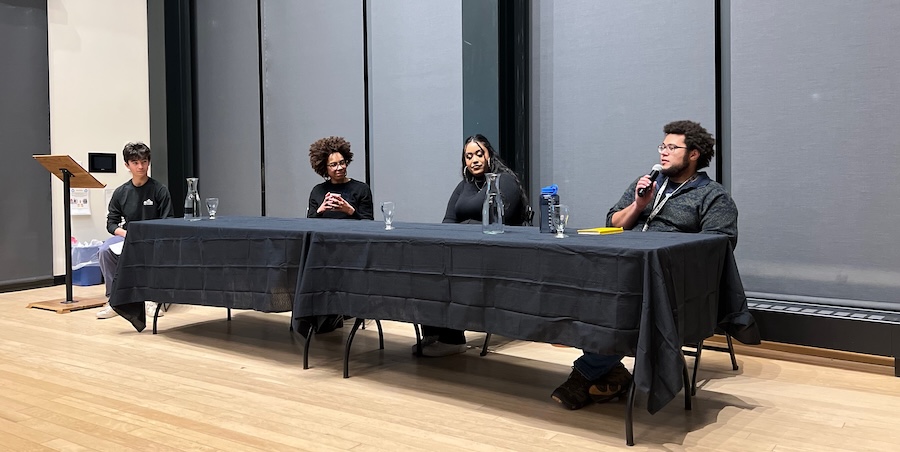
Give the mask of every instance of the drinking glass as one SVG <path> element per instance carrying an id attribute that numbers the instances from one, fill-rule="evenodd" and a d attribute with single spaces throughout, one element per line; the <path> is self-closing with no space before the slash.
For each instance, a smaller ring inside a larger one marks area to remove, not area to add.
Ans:
<path id="1" fill-rule="evenodd" d="M 381 210 L 384 216 L 385 230 L 393 230 L 392 221 L 395 207 L 393 202 L 383 202 L 381 206 Z"/>
<path id="2" fill-rule="evenodd" d="M 553 205 L 553 222 L 557 232 L 556 234 L 556 238 L 563 238 L 567 236 L 564 233 L 565 228 L 568 220 L 569 215 L 568 210 L 568 206 L 563 204 Z"/>
<path id="3" fill-rule="evenodd" d="M 210 198 L 206 198 L 205 202 L 208 210 L 210 221 L 215 219 L 218 206 L 219 202 L 219 198 L 212 197 Z"/>

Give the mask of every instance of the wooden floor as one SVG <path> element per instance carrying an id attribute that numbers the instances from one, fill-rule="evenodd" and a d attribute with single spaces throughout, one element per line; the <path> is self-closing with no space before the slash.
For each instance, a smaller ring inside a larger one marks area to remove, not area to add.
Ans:
<path id="1" fill-rule="evenodd" d="M 341 350 L 349 328 L 320 337 L 311 347 L 310 370 L 302 370 L 302 341 L 289 334 L 289 315 L 237 312 L 227 323 L 224 309 L 178 306 L 160 320 L 160 334 L 138 333 L 123 319 L 96 320 L 96 308 L 64 314 L 26 308 L 28 303 L 64 297 L 63 287 L 0 294 L 0 450 L 122 450 L 327 451 L 334 450 L 437 451 L 626 450 L 793 451 L 898 450 L 900 442 L 900 381 L 889 367 L 867 364 L 850 364 L 822 358 L 805 358 L 799 363 L 785 353 L 759 357 L 739 354 L 740 371 L 732 371 L 726 353 L 706 351 L 700 374 L 702 381 L 692 411 L 684 412 L 681 396 L 655 416 L 636 409 L 635 448 L 624 447 L 624 402 L 593 406 L 570 413 L 549 399 L 550 392 L 566 378 L 578 350 L 496 339 L 488 357 L 480 357 L 474 348 L 464 355 L 438 359 L 416 358 L 409 354 L 414 332 L 409 324 L 385 322 L 385 351 L 378 350 L 375 325 L 356 336 L 349 379 L 342 379 Z M 76 298 L 102 297 L 102 286 L 75 289 Z M 469 332 L 470 347 L 478 346 L 483 335 Z M 638 404 L 644 408 L 647 399 L 639 395 Z"/>

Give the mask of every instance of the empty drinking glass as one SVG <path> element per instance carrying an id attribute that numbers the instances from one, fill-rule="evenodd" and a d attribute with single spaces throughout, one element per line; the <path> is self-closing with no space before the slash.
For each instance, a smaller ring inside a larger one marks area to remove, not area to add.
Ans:
<path id="1" fill-rule="evenodd" d="M 553 222 L 557 232 L 556 234 L 556 238 L 563 238 L 567 236 L 564 233 L 565 228 L 568 220 L 569 215 L 568 210 L 568 206 L 563 204 L 553 205 Z"/>
<path id="2" fill-rule="evenodd" d="M 218 206 L 219 202 L 219 199 L 214 197 L 206 198 L 206 204 L 208 211 L 209 215 L 209 219 L 211 220 L 215 219 Z"/>
<path id="3" fill-rule="evenodd" d="M 381 206 L 381 210 L 384 216 L 385 228 L 387 230 L 393 230 L 392 222 L 394 211 L 394 202 L 383 202 Z"/>

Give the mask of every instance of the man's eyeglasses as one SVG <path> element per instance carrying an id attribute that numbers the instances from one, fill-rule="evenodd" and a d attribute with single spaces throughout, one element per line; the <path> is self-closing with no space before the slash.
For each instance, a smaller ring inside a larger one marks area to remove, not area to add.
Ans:
<path id="1" fill-rule="evenodd" d="M 334 169 L 340 166 L 347 167 L 349 163 L 349 162 L 345 160 L 341 160 L 337 162 L 328 163 L 327 166 L 330 168 Z"/>
<path id="2" fill-rule="evenodd" d="M 671 144 L 667 145 L 663 144 L 658 146 L 658 151 L 661 155 L 662 154 L 666 152 L 673 152 L 678 149 L 687 149 L 687 147 L 683 146 L 678 146 Z"/>

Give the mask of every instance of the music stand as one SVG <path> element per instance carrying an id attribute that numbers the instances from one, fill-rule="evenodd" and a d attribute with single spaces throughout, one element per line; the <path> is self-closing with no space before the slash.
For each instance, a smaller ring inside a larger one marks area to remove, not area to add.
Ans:
<path id="1" fill-rule="evenodd" d="M 43 167 L 63 181 L 64 191 L 63 201 L 64 207 L 65 243 L 66 273 L 65 277 L 66 291 L 66 300 L 59 302 L 50 302 L 34 303 L 28 306 L 65 312 L 102 305 L 105 301 L 99 303 L 95 300 L 90 302 L 76 302 L 73 298 L 72 276 L 71 231 L 71 223 L 70 188 L 103 188 L 107 186 L 95 178 L 68 155 L 33 155 L 34 159 L 38 161 Z M 60 309 L 59 304 L 66 305 Z"/>

